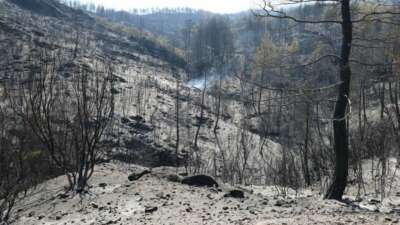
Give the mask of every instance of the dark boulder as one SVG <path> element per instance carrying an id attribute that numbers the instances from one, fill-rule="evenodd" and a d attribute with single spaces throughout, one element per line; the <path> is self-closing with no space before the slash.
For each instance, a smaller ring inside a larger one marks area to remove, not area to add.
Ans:
<path id="1" fill-rule="evenodd" d="M 142 123 L 146 122 L 144 118 L 142 116 L 138 115 L 134 116 L 130 116 L 130 120 L 131 119 L 137 122 L 144 122 Z"/>
<path id="2" fill-rule="evenodd" d="M 128 118 L 122 117 L 121 120 L 122 125 L 123 124 L 127 124 L 127 123 L 131 122 Z"/>
<path id="3" fill-rule="evenodd" d="M 369 204 L 373 205 L 377 205 L 381 203 L 381 201 L 376 199 L 370 199 Z"/>
<path id="4" fill-rule="evenodd" d="M 232 190 L 230 191 L 223 196 L 225 197 L 240 198 L 244 198 L 244 192 L 240 190 Z"/>
<path id="5" fill-rule="evenodd" d="M 152 172 L 148 170 L 143 170 L 142 172 L 138 173 L 132 173 L 132 174 L 128 176 L 128 180 L 131 181 L 135 181 L 139 179 L 143 176 L 147 174 L 149 174 Z"/>
<path id="6" fill-rule="evenodd" d="M 100 183 L 99 186 L 100 187 L 104 189 L 107 185 L 106 183 Z"/>
<path id="7" fill-rule="evenodd" d="M 183 179 L 182 178 L 182 183 L 190 186 L 205 187 L 217 187 L 219 186 L 217 182 L 211 177 L 206 175 L 194 175 L 196 176 L 187 177 Z"/>
<path id="8" fill-rule="evenodd" d="M 148 206 L 147 207 L 146 205 L 145 210 L 146 215 L 148 213 L 152 213 L 158 210 L 158 207 Z"/>

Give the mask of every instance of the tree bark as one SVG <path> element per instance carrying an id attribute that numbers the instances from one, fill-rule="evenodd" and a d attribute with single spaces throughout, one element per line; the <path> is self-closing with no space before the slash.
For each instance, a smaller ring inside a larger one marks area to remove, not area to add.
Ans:
<path id="1" fill-rule="evenodd" d="M 309 151 L 310 125 L 310 119 L 311 115 L 310 110 L 311 105 L 308 103 L 307 102 L 306 109 L 306 127 L 305 134 L 304 147 L 303 160 L 304 160 L 303 164 L 303 168 L 305 181 L 307 186 L 310 186 L 311 184 L 311 177 L 309 169 Z"/>
<path id="2" fill-rule="evenodd" d="M 335 169 L 333 181 L 330 186 L 324 198 L 341 200 L 347 184 L 349 148 L 348 143 L 348 134 L 346 126 L 347 122 L 346 113 L 349 101 L 349 97 L 351 74 L 351 68 L 349 62 L 351 52 L 353 23 L 352 25 L 351 17 L 350 0 L 342 0 L 341 8 L 342 24 L 341 22 L 342 30 L 342 41 L 340 65 L 340 83 L 338 97 L 335 105 L 333 126 L 334 132 Z"/>
<path id="3" fill-rule="evenodd" d="M 180 117 L 179 115 L 180 111 L 180 104 L 179 100 L 180 96 L 180 87 L 178 78 L 177 77 L 176 84 L 176 144 L 175 148 L 176 160 L 176 168 L 178 172 L 179 165 L 179 153 L 180 135 L 180 125 L 179 127 Z"/>

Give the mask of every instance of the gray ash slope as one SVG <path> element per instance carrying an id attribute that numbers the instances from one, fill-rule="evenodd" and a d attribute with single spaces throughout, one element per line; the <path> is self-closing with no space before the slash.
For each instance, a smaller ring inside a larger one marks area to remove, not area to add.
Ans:
<path id="1" fill-rule="evenodd" d="M 1 59 L 2 76 L 10 76 L 15 69 L 27 72 L 31 69 L 29 55 L 44 54 L 54 57 L 61 55 L 67 59 L 57 72 L 66 77 L 78 66 L 94 69 L 93 58 L 109 62 L 112 66 L 118 82 L 114 89 L 117 94 L 116 107 L 116 120 L 115 129 L 107 136 L 114 147 L 112 154 L 117 159 L 152 167 L 173 165 L 177 157 L 174 153 L 175 145 L 175 108 L 176 80 L 173 76 L 179 74 L 183 80 L 187 77 L 185 70 L 185 62 L 174 48 L 164 45 L 153 36 L 139 31 L 133 28 L 113 23 L 103 18 L 94 17 L 81 11 L 69 8 L 53 0 L 34 0 L 29 2 L 17 0 L 2 0 L 0 4 L 0 54 L 9 56 Z M 182 114 L 181 123 L 181 152 L 187 152 L 191 148 L 198 124 L 203 124 L 199 134 L 198 145 L 202 152 L 202 164 L 205 168 L 204 173 L 214 163 L 211 157 L 218 149 L 212 130 L 216 117 L 216 109 L 212 106 L 201 106 L 201 90 L 180 85 L 180 100 Z M 249 140 L 254 147 L 254 152 L 249 153 L 249 161 L 260 161 L 251 165 L 262 165 L 257 148 L 263 144 L 258 134 L 249 133 L 247 128 L 240 127 L 242 105 L 234 99 L 226 99 L 222 107 L 219 134 L 220 140 L 232 140 L 223 143 L 220 147 L 225 148 L 240 144 L 237 135 L 249 135 Z M 280 145 L 271 142 L 265 150 L 270 155 L 274 155 Z M 234 161 L 239 149 L 225 154 L 225 159 Z M 237 84 L 227 82 L 229 89 L 239 91 Z M 212 95 L 206 94 L 205 102 L 216 102 Z M 204 113 L 203 121 L 199 121 L 199 110 L 203 107 Z M 251 170 L 264 171 L 259 168 L 248 168 Z"/>
<path id="2" fill-rule="evenodd" d="M 62 19 L 60 18 L 65 18 L 70 19 L 78 17 L 77 19 L 90 19 L 87 15 L 79 11 L 68 7 L 56 1 L 40 0 L 10 0 L 8 1 L 18 6 L 23 9 L 39 14 L 43 16 L 48 16 L 57 18 Z"/>
<path id="3" fill-rule="evenodd" d="M 4 0 L 0 2 L 0 34 L 3 36 L 2 41 L 2 46 L 12 46 L 19 42 L 34 42 L 36 47 L 41 47 L 48 48 L 61 46 L 51 46 L 51 43 L 57 43 L 72 44 L 75 38 L 68 39 L 68 35 L 74 34 L 78 32 L 86 38 L 96 42 L 96 46 L 81 46 L 82 51 L 95 51 L 103 57 L 107 55 L 111 56 L 141 60 L 135 54 L 147 55 L 181 68 L 185 68 L 185 61 L 169 47 L 159 43 L 154 36 L 146 33 L 140 32 L 132 28 L 126 29 L 122 26 L 117 25 L 100 18 L 93 17 L 80 10 L 74 9 L 64 5 L 55 0 Z"/>
<path id="4" fill-rule="evenodd" d="M 44 54 L 53 57 L 61 56 L 66 60 L 56 72 L 67 78 L 76 67 L 83 66 L 88 68 L 96 69 L 90 60 L 94 59 L 106 61 L 111 64 L 115 70 L 115 75 L 117 79 L 116 90 L 117 94 L 125 89 L 133 88 L 130 83 L 127 87 L 123 87 L 128 80 L 135 81 L 143 74 L 154 75 L 161 74 L 166 77 L 172 77 L 170 67 L 184 74 L 185 62 L 176 52 L 174 48 L 161 44 L 154 36 L 89 15 L 83 11 L 71 8 L 53 0 L 1 0 L 0 5 L 0 56 L 0 63 L 1 67 L 0 80 L 12 78 L 12 74 L 17 71 L 29 73 L 32 68 L 30 56 Z M 112 139 L 114 146 L 132 150 L 138 150 L 133 156 L 136 162 L 141 162 L 148 166 L 156 166 L 163 162 L 172 161 L 172 153 L 160 145 L 154 146 L 151 141 L 143 139 L 140 135 L 149 132 L 154 129 L 143 120 L 135 120 L 135 115 L 130 115 L 133 120 L 126 124 L 123 123 L 121 111 L 117 111 L 117 120 L 115 125 L 119 131 L 108 135 L 114 137 L 124 136 L 120 132 L 126 131 L 125 136 L 126 140 L 121 144 Z M 121 154 L 116 153 L 115 157 L 121 158 Z M 130 120 L 128 114 L 125 119 Z"/>

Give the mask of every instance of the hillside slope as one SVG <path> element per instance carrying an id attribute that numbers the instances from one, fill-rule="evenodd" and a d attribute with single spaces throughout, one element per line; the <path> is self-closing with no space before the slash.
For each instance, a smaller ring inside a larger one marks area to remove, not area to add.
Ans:
<path id="1" fill-rule="evenodd" d="M 0 2 L 0 54 L 4 56 L 0 60 L 2 67 L 1 79 L 9 79 L 17 72 L 29 73 L 32 69 L 31 58 L 37 59 L 44 55 L 61 60 L 60 65 L 56 72 L 66 79 L 80 66 L 96 70 L 96 62 L 103 61 L 111 65 L 117 82 L 114 91 L 116 95 L 115 121 L 113 131 L 107 135 L 107 141 L 114 146 L 109 157 L 150 167 L 175 165 L 178 160 L 181 166 L 189 160 L 196 161 L 198 168 L 207 173 L 214 171 L 216 176 L 229 176 L 233 179 L 243 179 L 244 174 L 252 174 L 252 178 L 246 178 L 248 182 L 252 179 L 262 182 L 268 177 L 261 168 L 265 165 L 259 155 L 261 153 L 272 158 L 279 156 L 281 149 L 279 144 L 261 138 L 258 134 L 249 132 L 247 128 L 242 126 L 240 110 L 245 110 L 242 105 L 233 98 L 227 98 L 221 105 L 221 116 L 217 134 L 212 132 L 216 117 L 216 110 L 214 106 L 205 107 L 202 103 L 202 94 L 201 90 L 187 86 L 184 82 L 187 76 L 184 70 L 184 61 L 174 52 L 150 39 L 136 30 L 101 19 L 91 17 L 79 11 L 70 9 L 52 0 L 34 0 L 38 5 L 25 4 L 21 1 L 8 0 Z M 176 110 L 177 92 L 181 116 L 179 123 L 181 131 L 180 147 L 176 156 Z M 47 10 L 36 12 L 43 4 L 66 16 L 57 17 L 46 15 Z M 245 145 L 251 146 L 245 158 L 236 159 L 243 149 L 248 149 Z M 216 98 L 206 93 L 204 102 L 216 103 Z M 192 146 L 195 135 L 198 137 L 198 151 L 194 151 Z M 236 169 L 229 171 L 222 171 L 221 166 L 229 164 Z M 69 16 L 72 12 L 83 16 L 78 21 Z M 242 167 L 244 161 L 249 162 L 248 166 Z M 226 140 L 217 145 L 216 140 Z M 237 87 L 232 89 L 236 92 L 240 91 Z M 203 119 L 199 118 L 203 109 Z"/>
<path id="2" fill-rule="evenodd" d="M 27 197 L 16 204 L 16 212 L 11 224 L 23 225 L 49 224 L 158 224 L 247 224 L 255 225 L 283 224 L 399 224 L 400 194 L 396 188 L 400 186 L 395 160 L 390 160 L 388 170 L 393 188 L 383 201 L 375 197 L 377 181 L 369 172 L 377 169 L 365 161 L 364 190 L 361 196 L 356 197 L 360 188 L 351 183 L 356 177 L 351 173 L 349 187 L 346 191 L 346 203 L 321 199 L 327 181 L 321 180 L 309 189 L 301 190 L 301 183 L 291 187 L 267 186 L 277 180 L 288 161 L 282 156 L 286 150 L 279 144 L 248 128 L 260 121 L 253 119 L 249 125 L 244 117 L 250 106 L 240 101 L 240 88 L 235 78 L 225 81 L 222 87 L 230 91 L 222 95 L 220 118 L 217 117 L 217 98 L 208 92 L 191 87 L 186 84 L 185 62 L 175 51 L 139 31 L 71 9 L 52 0 L 0 0 L 0 81 L 7 79 L 13 81 L 13 75 L 21 73 L 27 75 L 44 69 L 39 66 L 50 58 L 58 60 L 53 72 L 66 80 L 79 67 L 97 71 L 97 61 L 107 62 L 116 81 L 113 91 L 115 95 L 115 120 L 104 141 L 113 147 L 103 160 L 108 163 L 98 164 L 91 180 L 88 192 L 76 196 L 65 190 L 65 177 L 50 179 L 27 192 Z M 219 182 L 221 189 L 191 187 L 178 182 L 177 173 L 186 173 L 185 168 L 189 172 L 211 174 Z M 254 184 L 236 187 L 245 191 L 245 198 L 239 199 L 224 196 L 232 187 L 224 182 Z M 145 169 L 152 172 L 135 181 L 128 181 L 128 174 L 141 172 Z M 180 128 L 180 142 L 177 143 L 177 123 Z M 194 137 L 198 137 L 198 147 L 193 147 Z M 295 159 L 288 164 L 297 164 Z M 219 118 L 218 127 L 213 128 Z M 178 163 L 178 168 L 170 168 Z"/>
<path id="3" fill-rule="evenodd" d="M 185 61 L 175 52 L 173 48 L 163 45 L 156 40 L 145 33 L 140 32 L 132 28 L 127 28 L 98 18 L 92 17 L 80 10 L 73 9 L 62 4 L 55 0 L 34 0 L 30 1 L 14 0 L 5 0 L 0 3 L 0 31 L 3 36 L 2 41 L 6 46 L 10 41 L 27 43 L 31 41 L 36 42 L 40 42 L 44 45 L 39 47 L 49 47 L 45 44 L 53 43 L 65 48 L 70 48 L 78 42 L 78 48 L 83 53 L 97 50 L 97 54 L 110 57 L 115 57 L 128 58 L 136 60 L 141 59 L 134 56 L 138 54 L 151 57 L 157 60 L 163 61 L 179 68 L 185 68 Z M 84 45 L 85 40 L 94 42 L 94 46 Z"/>
<path id="4" fill-rule="evenodd" d="M 71 19 L 74 17 L 78 17 L 78 19 L 90 19 L 87 15 L 82 12 L 78 11 L 80 10 L 75 10 L 57 2 L 58 1 L 38 0 L 28 0 L 30 1 L 22 0 L 9 0 L 9 2 L 13 3 L 20 7 L 21 8 L 35 13 L 44 16 L 49 16 L 51 17 Z"/>

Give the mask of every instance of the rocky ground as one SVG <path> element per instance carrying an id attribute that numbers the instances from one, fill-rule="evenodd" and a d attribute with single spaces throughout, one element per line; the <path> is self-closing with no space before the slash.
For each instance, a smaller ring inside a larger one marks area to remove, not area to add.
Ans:
<path id="1" fill-rule="evenodd" d="M 321 196 L 310 190 L 303 190 L 297 193 L 289 190 L 287 197 L 277 195 L 276 187 L 249 186 L 241 189 L 244 193 L 244 198 L 235 198 L 225 196 L 233 187 L 221 184 L 219 188 L 194 187 L 180 183 L 175 169 L 163 167 L 153 169 L 150 174 L 145 174 L 137 180 L 129 180 L 128 175 L 137 174 L 147 168 L 112 162 L 99 165 L 91 181 L 91 186 L 90 192 L 82 196 L 69 194 L 64 192 L 65 178 L 61 177 L 48 181 L 30 193 L 28 198 L 18 203 L 13 224 L 19 225 L 82 224 L 92 225 L 111 224 L 183 225 L 206 224 L 214 225 L 239 224 L 265 225 L 270 224 L 367 224 L 375 225 L 384 224 L 400 224 L 400 192 L 382 202 L 377 199 L 367 198 L 360 202 L 345 203 L 329 200 L 323 200 Z"/>

